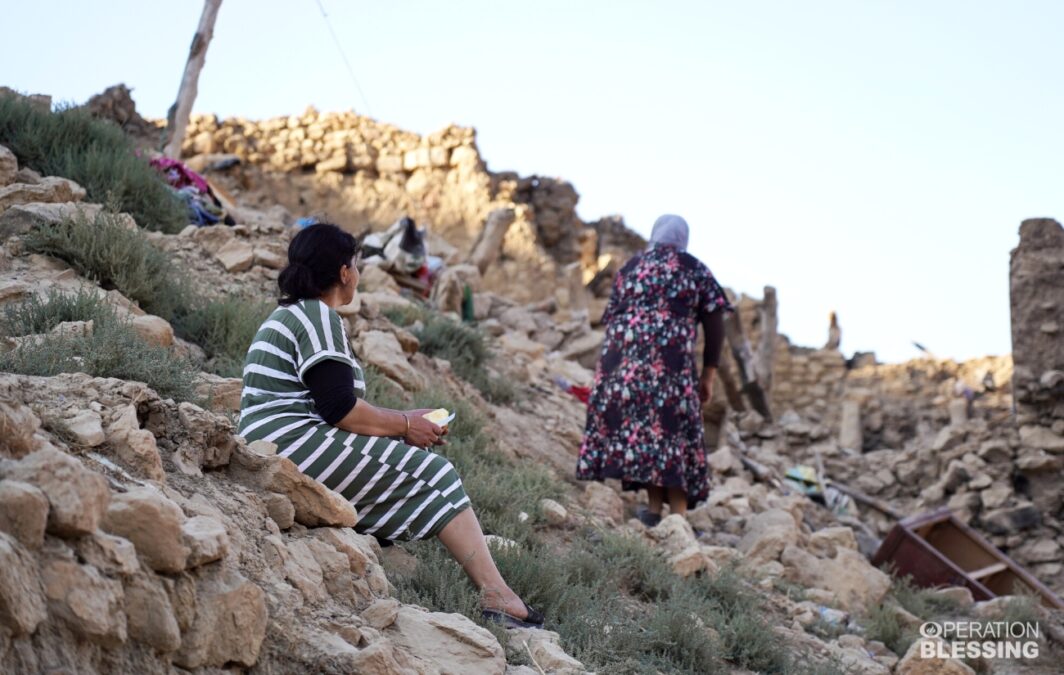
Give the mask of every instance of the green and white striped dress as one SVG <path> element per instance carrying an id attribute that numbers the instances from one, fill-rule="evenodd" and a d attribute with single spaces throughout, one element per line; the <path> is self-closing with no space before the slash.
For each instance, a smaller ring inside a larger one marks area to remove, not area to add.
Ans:
<path id="1" fill-rule="evenodd" d="M 354 434 L 328 424 L 315 412 L 314 403 L 302 376 L 314 365 L 330 358 L 350 365 L 354 372 L 353 386 L 357 397 L 364 397 L 366 392 L 363 371 L 351 351 L 343 322 L 337 313 L 319 300 L 306 300 L 276 309 L 260 327 L 247 354 L 244 370 L 239 434 L 249 441 L 264 439 L 278 445 L 278 454 L 294 462 L 300 470 L 346 498 L 360 513 L 356 531 L 394 540 L 420 539 L 436 535 L 452 518 L 470 505 L 454 466 L 443 456 L 404 443 L 401 439 Z"/>

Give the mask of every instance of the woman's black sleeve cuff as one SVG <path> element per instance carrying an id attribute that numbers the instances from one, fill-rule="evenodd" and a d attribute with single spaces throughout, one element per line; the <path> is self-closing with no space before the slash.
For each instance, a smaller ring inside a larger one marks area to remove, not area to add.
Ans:
<path id="1" fill-rule="evenodd" d="M 354 407 L 357 401 L 353 386 L 354 373 L 351 366 L 340 361 L 328 359 L 320 362 L 308 369 L 304 375 L 304 380 L 310 391 L 317 413 L 329 424 L 334 425 L 345 417 Z"/>
<path id="2" fill-rule="evenodd" d="M 704 340 L 703 363 L 703 368 L 714 368 L 718 367 L 725 336 L 725 332 L 723 316 L 724 310 L 718 309 L 703 317 Z"/>

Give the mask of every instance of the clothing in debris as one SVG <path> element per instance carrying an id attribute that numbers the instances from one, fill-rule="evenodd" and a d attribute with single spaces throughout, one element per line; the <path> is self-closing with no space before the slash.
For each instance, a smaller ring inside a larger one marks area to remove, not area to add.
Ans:
<path id="1" fill-rule="evenodd" d="M 226 214 L 221 202 L 211 189 L 207 180 L 178 160 L 165 157 L 155 157 L 149 164 L 162 174 L 171 190 L 186 206 L 191 224 L 202 226 L 216 224 L 220 222 L 230 225 L 236 224 L 234 220 Z"/>
<path id="2" fill-rule="evenodd" d="M 348 391 L 357 398 L 366 396 L 363 371 L 350 349 L 346 331 L 338 314 L 318 299 L 306 299 L 276 309 L 258 329 L 245 361 L 239 432 L 247 441 L 265 439 L 278 445 L 278 454 L 293 461 L 301 471 L 348 499 L 360 513 L 356 531 L 392 540 L 422 539 L 433 536 L 471 503 L 452 464 L 442 456 L 404 443 L 401 439 L 353 434 L 328 423 L 341 419 L 351 408 L 338 414 L 339 407 L 317 403 L 335 384 L 335 371 L 315 371 L 319 364 L 335 361 L 349 373 Z"/>
<path id="3" fill-rule="evenodd" d="M 732 310 L 723 290 L 705 265 L 681 249 L 687 244 L 686 223 L 659 219 L 650 249 L 630 259 L 617 276 L 603 319 L 606 335 L 589 402 L 585 433 L 579 456 L 576 475 L 581 480 L 621 479 L 624 490 L 635 490 L 649 486 L 684 489 L 690 507 L 708 497 L 708 484 L 697 370 L 693 355 L 699 322 L 707 327 L 704 364 L 715 367 L 723 339 L 722 312 Z"/>

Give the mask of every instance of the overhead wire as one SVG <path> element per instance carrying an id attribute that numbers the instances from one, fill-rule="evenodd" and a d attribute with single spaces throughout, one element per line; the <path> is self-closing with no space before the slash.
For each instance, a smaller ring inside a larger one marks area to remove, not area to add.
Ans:
<path id="1" fill-rule="evenodd" d="M 367 115 L 372 116 L 372 112 L 370 104 L 359 83 L 352 66 L 333 27 L 321 0 L 315 0 L 328 29 L 334 43 L 345 65 L 355 89 L 365 106 Z"/>

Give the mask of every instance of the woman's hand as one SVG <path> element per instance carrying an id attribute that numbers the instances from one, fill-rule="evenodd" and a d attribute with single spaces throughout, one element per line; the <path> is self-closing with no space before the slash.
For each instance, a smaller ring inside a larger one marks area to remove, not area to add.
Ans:
<path id="1" fill-rule="evenodd" d="M 427 411 L 415 411 L 406 412 L 409 422 L 409 429 L 404 438 L 408 444 L 423 448 L 443 444 L 441 437 L 445 434 L 445 430 L 421 416 Z"/>
<path id="2" fill-rule="evenodd" d="M 712 399 L 712 393 L 716 370 L 715 368 L 704 368 L 700 380 L 699 394 L 703 406 L 709 404 Z"/>

